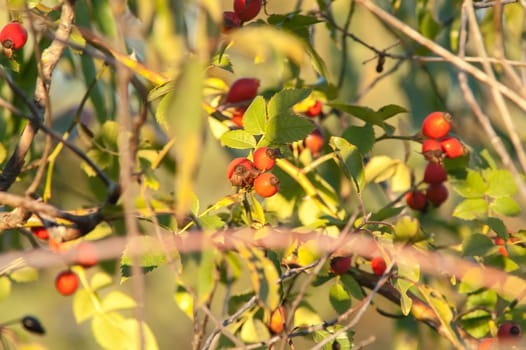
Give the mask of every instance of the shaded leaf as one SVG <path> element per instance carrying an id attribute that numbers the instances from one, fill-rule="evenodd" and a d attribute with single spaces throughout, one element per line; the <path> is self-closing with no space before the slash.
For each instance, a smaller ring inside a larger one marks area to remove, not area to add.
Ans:
<path id="1" fill-rule="evenodd" d="M 343 132 L 342 137 L 352 144 L 356 146 L 359 150 L 362 155 L 364 155 L 370 151 L 374 145 L 375 139 L 374 129 L 371 124 L 367 123 L 363 126 L 351 126 Z"/>
<path id="2" fill-rule="evenodd" d="M 362 157 L 357 147 L 351 144 L 343 138 L 333 136 L 330 140 L 330 145 L 336 153 L 340 161 L 345 174 L 352 179 L 358 193 L 361 192 L 365 184 L 365 178 Z"/>
<path id="3" fill-rule="evenodd" d="M 465 256 L 481 256 L 485 255 L 488 251 L 494 247 L 493 241 L 483 234 L 476 233 L 470 235 L 464 240 L 463 245 L 463 252 Z"/>
<path id="4" fill-rule="evenodd" d="M 307 136 L 315 127 L 312 122 L 296 115 L 291 112 L 284 112 L 269 120 L 266 127 L 265 134 L 257 146 L 264 146 L 272 144 L 283 144 L 301 140 Z"/>
<path id="5" fill-rule="evenodd" d="M 268 117 L 270 119 L 288 111 L 291 108 L 297 103 L 303 100 L 309 96 L 312 90 L 309 89 L 283 89 L 272 96 L 268 103 L 267 107 Z"/>

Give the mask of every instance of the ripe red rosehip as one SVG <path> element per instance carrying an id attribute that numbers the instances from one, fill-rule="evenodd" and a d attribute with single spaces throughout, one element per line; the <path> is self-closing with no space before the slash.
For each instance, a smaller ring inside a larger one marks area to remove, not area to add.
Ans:
<path id="1" fill-rule="evenodd" d="M 324 142 L 324 138 L 322 133 L 320 129 L 316 128 L 315 130 L 305 137 L 304 142 L 304 147 L 308 148 L 313 156 L 315 157 L 319 156 L 320 153 L 323 148 Z"/>
<path id="2" fill-rule="evenodd" d="M 286 318 L 285 309 L 283 306 L 279 306 L 279 307 L 272 311 L 271 315 L 270 316 L 269 325 L 268 327 L 272 334 L 279 334 L 283 332 L 285 325 Z"/>
<path id="3" fill-rule="evenodd" d="M 93 244 L 88 242 L 81 242 L 77 247 L 77 252 L 75 258 L 75 263 L 85 268 L 92 267 L 98 263 L 98 259 L 97 252 Z"/>
<path id="4" fill-rule="evenodd" d="M 25 44 L 27 40 L 28 36 L 27 32 L 23 26 L 18 22 L 11 22 L 4 26 L 0 33 L 0 41 L 3 46 L 8 49 L 14 49 L 14 50 L 22 48 Z"/>
<path id="5" fill-rule="evenodd" d="M 437 184 L 430 184 L 426 191 L 426 196 L 429 201 L 436 207 L 439 207 L 442 203 L 446 201 L 448 197 L 448 191 L 446 187 L 443 183 L 439 183 Z"/>
<path id="6" fill-rule="evenodd" d="M 322 103 L 320 100 L 316 100 L 314 104 L 310 107 L 309 107 L 305 113 L 307 116 L 311 117 L 315 117 L 319 115 L 321 113 L 323 104 Z"/>
<path id="7" fill-rule="evenodd" d="M 426 137 L 434 139 L 438 139 L 443 137 L 447 135 L 451 128 L 451 115 L 445 112 L 431 112 L 424 120 L 422 126 L 422 132 Z"/>
<path id="8" fill-rule="evenodd" d="M 342 275 L 346 273 L 349 269 L 351 265 L 351 257 L 349 256 L 337 256 L 333 258 L 332 258 L 330 262 L 330 271 L 337 275 Z"/>
<path id="9" fill-rule="evenodd" d="M 254 180 L 254 189 L 258 195 L 265 198 L 273 196 L 275 194 L 279 191 L 279 187 L 280 183 L 277 177 L 271 173 L 264 173 L 257 176 Z"/>
<path id="10" fill-rule="evenodd" d="M 414 190 L 416 191 L 408 192 L 405 197 L 406 203 L 411 209 L 423 212 L 425 212 L 427 208 L 427 198 L 425 194 L 423 192 Z"/>
<path id="11" fill-rule="evenodd" d="M 434 139 L 426 139 L 422 144 L 422 153 L 424 156 L 426 160 L 437 163 L 441 161 L 442 155 L 443 155 L 442 146 L 440 142 Z"/>
<path id="12" fill-rule="evenodd" d="M 517 341 L 522 337 L 522 333 L 520 325 L 517 323 L 509 321 L 502 323 L 499 327 L 497 335 L 497 337 L 500 341 L 504 340 L 505 341 L 510 341 L 517 340 Z"/>
<path id="13" fill-rule="evenodd" d="M 221 31 L 224 33 L 228 33 L 232 29 L 241 27 L 241 21 L 237 14 L 235 12 L 231 11 L 224 11 L 223 14 L 223 23 L 221 27 Z"/>
<path id="14" fill-rule="evenodd" d="M 242 21 L 248 21 L 256 17 L 260 11 L 262 6 L 262 0 L 234 0 L 233 8 L 235 12 Z"/>
<path id="15" fill-rule="evenodd" d="M 225 101 L 227 103 L 234 103 L 251 100 L 256 97 L 260 82 L 259 79 L 251 78 L 241 78 L 232 83 L 226 96 Z"/>
<path id="16" fill-rule="evenodd" d="M 447 180 L 447 173 L 445 169 L 442 164 L 437 163 L 435 163 L 429 162 L 425 168 L 423 180 L 425 183 L 432 184 L 436 184 L 441 183 Z"/>
<path id="17" fill-rule="evenodd" d="M 244 167 L 245 169 L 249 170 L 253 168 L 253 163 L 247 158 L 243 157 L 239 157 L 232 160 L 229 164 L 227 168 L 227 177 L 230 181 L 236 169 L 240 166 Z"/>
<path id="18" fill-rule="evenodd" d="M 59 273 L 56 277 L 55 282 L 55 286 L 58 292 L 63 295 L 66 296 L 73 294 L 77 290 L 79 283 L 79 278 L 77 274 L 70 270 L 66 270 Z"/>
<path id="19" fill-rule="evenodd" d="M 33 234 L 34 235 L 38 238 L 43 240 L 47 240 L 49 237 L 49 233 L 45 227 L 41 226 L 39 227 L 33 227 L 30 229 Z"/>
<path id="20" fill-rule="evenodd" d="M 371 261 L 371 267 L 375 275 L 379 276 L 383 275 L 386 269 L 386 263 L 383 257 L 378 256 L 378 257 L 373 258 Z"/>
<path id="21" fill-rule="evenodd" d="M 254 153 L 253 158 L 254 158 L 253 162 L 255 167 L 261 171 L 265 171 L 269 170 L 273 168 L 275 164 L 275 159 L 279 157 L 280 153 L 278 149 L 275 149 L 266 147 L 262 147 L 257 149 Z"/>
<path id="22" fill-rule="evenodd" d="M 440 143 L 443 151 L 448 158 L 456 158 L 464 155 L 464 148 L 460 141 L 456 138 L 452 137 L 450 137 L 441 141 Z"/>

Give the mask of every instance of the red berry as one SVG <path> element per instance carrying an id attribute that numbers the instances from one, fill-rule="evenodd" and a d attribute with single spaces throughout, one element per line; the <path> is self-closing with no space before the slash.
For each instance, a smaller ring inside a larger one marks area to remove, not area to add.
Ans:
<path id="1" fill-rule="evenodd" d="M 408 192 L 405 197 L 406 203 L 411 209 L 423 212 L 425 212 L 427 207 L 427 198 L 425 194 L 423 192 L 419 191 L 411 191 L 413 192 Z"/>
<path id="2" fill-rule="evenodd" d="M 279 306 L 279 307 L 272 311 L 269 322 L 269 328 L 272 334 L 279 334 L 283 332 L 285 326 L 286 318 L 285 309 L 283 306 Z"/>
<path id="3" fill-rule="evenodd" d="M 508 321 L 509 322 L 505 322 L 500 325 L 498 330 L 497 337 L 500 340 L 518 340 L 522 337 L 522 333 L 521 328 L 519 324 L 514 322 Z"/>
<path id="4" fill-rule="evenodd" d="M 47 240 L 49 237 L 49 233 L 46 228 L 41 226 L 42 227 L 33 227 L 31 228 L 31 232 L 38 238 L 43 240 Z"/>
<path id="5" fill-rule="evenodd" d="M 308 134 L 304 140 L 304 146 L 309 149 L 312 155 L 316 157 L 319 156 L 320 153 L 323 148 L 324 142 L 324 138 L 322 133 L 320 129 L 318 128 L 311 132 L 309 135 Z"/>
<path id="6" fill-rule="evenodd" d="M 77 251 L 75 259 L 75 263 L 85 268 L 91 267 L 97 264 L 98 260 L 97 252 L 93 244 L 88 242 L 81 242 L 77 247 Z"/>
<path id="7" fill-rule="evenodd" d="M 243 127 L 243 119 L 245 111 L 244 109 L 237 109 L 232 116 L 232 122 L 237 126 L 241 128 Z"/>
<path id="8" fill-rule="evenodd" d="M 441 183 L 447 180 L 447 173 L 445 169 L 442 164 L 437 163 L 433 163 L 431 162 L 427 164 L 427 165 L 424 172 L 424 176 L 423 180 L 425 183 L 432 184 L 436 184 Z"/>
<path id="9" fill-rule="evenodd" d="M 443 183 L 440 183 L 436 184 L 432 184 L 427 188 L 426 192 L 426 196 L 429 201 L 436 207 L 439 207 L 442 203 L 446 201 L 448 197 L 448 191 L 446 187 Z"/>
<path id="10" fill-rule="evenodd" d="M 316 100 L 314 104 L 310 107 L 309 107 L 305 113 L 306 115 L 310 117 L 314 117 L 318 116 L 321 112 L 323 104 L 322 103 L 320 100 Z"/>
<path id="11" fill-rule="evenodd" d="M 456 158 L 464 155 L 464 148 L 460 141 L 456 138 L 452 137 L 444 139 L 440 142 L 442 150 L 448 158 Z"/>
<path id="12" fill-rule="evenodd" d="M 239 157 L 232 160 L 229 164 L 227 168 L 227 177 L 230 181 L 235 171 L 239 166 L 243 167 L 248 170 L 252 169 L 253 165 L 251 161 L 247 158 L 243 157 Z"/>
<path id="13" fill-rule="evenodd" d="M 10 49 L 18 49 L 22 48 L 25 44 L 27 40 L 28 36 L 27 32 L 23 26 L 18 22 L 11 22 L 4 26 L 0 33 L 0 41 L 5 48 Z"/>
<path id="14" fill-rule="evenodd" d="M 422 132 L 426 137 L 434 139 L 438 139 L 443 137 L 447 135 L 451 128 L 451 115 L 445 112 L 432 112 L 424 119 L 422 127 Z"/>
<path id="15" fill-rule="evenodd" d="M 225 99 L 225 102 L 230 103 L 235 103 L 244 101 L 251 100 L 257 95 L 257 91 L 260 83 L 259 79 L 251 78 L 241 78 L 232 83 L 228 92 Z"/>
<path id="16" fill-rule="evenodd" d="M 386 269 L 386 264 L 385 260 L 381 257 L 376 257 L 371 260 L 371 267 L 374 273 L 374 274 L 379 276 L 383 275 Z"/>
<path id="17" fill-rule="evenodd" d="M 56 277 L 55 282 L 55 286 L 58 292 L 63 295 L 67 296 L 73 294 L 77 290 L 79 283 L 79 279 L 77 274 L 70 270 L 66 270 L 59 273 Z"/>
<path id="18" fill-rule="evenodd" d="M 264 173 L 257 176 L 254 181 L 254 189 L 258 195 L 266 198 L 272 196 L 279 191 L 279 180 L 276 176 L 271 173 Z"/>
<path id="19" fill-rule="evenodd" d="M 222 33 L 227 33 L 232 29 L 241 27 L 241 21 L 237 14 L 235 12 L 231 11 L 224 11 L 223 14 L 223 23 L 221 29 Z"/>
<path id="20" fill-rule="evenodd" d="M 349 256 L 338 256 L 333 258 L 332 258 L 330 262 L 330 271 L 337 275 L 342 275 L 346 273 L 349 269 L 351 265 L 351 257 Z"/>
<path id="21" fill-rule="evenodd" d="M 259 173 L 255 171 L 253 163 L 247 158 L 239 157 L 241 158 L 236 158 L 229 163 L 227 170 L 227 177 L 230 181 L 233 186 L 237 186 L 246 187 L 252 185 L 254 179 Z"/>
<path id="22" fill-rule="evenodd" d="M 234 0 L 234 10 L 238 16 L 242 21 L 248 21 L 256 17 L 260 11 L 262 6 L 262 0 Z"/>
<path id="23" fill-rule="evenodd" d="M 426 159 L 427 160 L 433 162 L 440 162 L 443 154 L 442 147 L 441 143 L 434 139 L 427 139 L 423 142 L 422 147 L 422 153 Z"/>
<path id="24" fill-rule="evenodd" d="M 280 153 L 278 149 L 274 149 L 266 147 L 261 147 L 256 150 L 253 157 L 254 159 L 253 163 L 256 168 L 262 171 L 269 170 L 273 168 L 275 164 L 275 159 L 279 157 Z"/>

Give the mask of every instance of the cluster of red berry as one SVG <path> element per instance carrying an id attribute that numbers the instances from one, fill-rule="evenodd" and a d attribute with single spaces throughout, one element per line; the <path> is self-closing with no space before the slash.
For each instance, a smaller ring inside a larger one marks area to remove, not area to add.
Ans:
<path id="1" fill-rule="evenodd" d="M 223 21 L 222 32 L 226 33 L 232 29 L 236 28 L 241 27 L 243 23 L 251 20 L 255 18 L 261 10 L 262 4 L 262 0 L 234 0 L 233 5 L 234 11 L 223 11 Z"/>
<path id="2" fill-rule="evenodd" d="M 330 271 L 337 275 L 342 275 L 346 273 L 349 269 L 351 265 L 351 256 L 345 256 L 341 255 L 341 256 L 336 253 L 336 255 L 330 259 Z M 384 258 L 380 256 L 377 256 L 370 260 L 370 265 L 371 269 L 375 275 L 379 276 L 383 275 L 387 267 L 386 263 Z"/>
<path id="3" fill-rule="evenodd" d="M 416 189 L 410 192 L 406 196 L 406 202 L 409 207 L 415 210 L 423 212 L 427 211 L 428 201 L 436 207 L 440 206 L 448 197 L 448 191 L 444 183 L 447 179 L 447 173 L 442 162 L 444 158 L 456 158 L 464 155 L 465 151 L 461 142 L 456 137 L 448 137 L 448 134 L 451 129 L 451 115 L 445 112 L 431 112 L 425 119 L 422 126 L 422 133 L 426 138 L 422 144 L 422 153 L 428 162 L 424 172 L 423 182 L 427 184 L 425 191 Z"/>
<path id="4" fill-rule="evenodd" d="M 278 178 L 273 174 L 266 171 L 273 169 L 277 158 L 281 156 L 278 149 L 263 147 L 256 149 L 253 155 L 253 161 L 247 158 L 243 157 L 236 158 L 231 161 L 227 169 L 227 177 L 233 186 L 245 189 L 254 189 L 258 195 L 265 198 L 270 197 L 279 191 L 279 187 L 280 183 Z"/>
<path id="5" fill-rule="evenodd" d="M 17 50 L 23 47 L 27 41 L 28 36 L 27 32 L 20 22 L 12 22 L 5 25 L 0 32 L 0 42 L 2 45 L 4 55 L 11 58 L 13 54 L 13 50 Z"/>

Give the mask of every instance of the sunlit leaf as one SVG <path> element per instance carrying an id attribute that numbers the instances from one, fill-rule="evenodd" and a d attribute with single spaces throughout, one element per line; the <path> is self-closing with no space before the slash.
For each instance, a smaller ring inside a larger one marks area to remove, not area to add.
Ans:
<path id="1" fill-rule="evenodd" d="M 270 338 L 270 333 L 267 327 L 261 320 L 253 318 L 248 318 L 241 327 L 240 336 L 243 341 L 247 343 L 251 343 L 264 342 Z"/>
<path id="2" fill-rule="evenodd" d="M 515 200 L 510 197 L 501 197 L 496 199 L 490 204 L 490 208 L 499 214 L 507 216 L 518 216 L 521 212 L 521 208 Z"/>
<path id="3" fill-rule="evenodd" d="M 284 112 L 268 120 L 268 121 L 263 138 L 261 140 L 258 144 L 258 146 L 263 146 L 271 144 L 283 144 L 301 140 L 307 136 L 315 127 L 309 120 L 298 116 L 290 112 Z"/>
<path id="4" fill-rule="evenodd" d="M 232 130 L 225 133 L 221 136 L 221 141 L 225 146 L 236 149 L 245 149 L 254 148 L 256 145 L 256 141 L 252 135 L 248 132 L 244 130 Z"/>
<path id="5" fill-rule="evenodd" d="M 333 136 L 330 140 L 330 144 L 336 153 L 342 164 L 342 168 L 345 174 L 352 179 L 355 186 L 356 186 L 357 192 L 361 192 L 365 184 L 365 178 L 362 157 L 357 147 L 351 144 L 346 140 L 342 138 Z"/>
<path id="6" fill-rule="evenodd" d="M 134 299 L 127 295 L 119 291 L 114 290 L 109 293 L 102 298 L 101 303 L 102 309 L 106 312 L 119 310 L 134 309 L 137 305 Z"/>
<path id="7" fill-rule="evenodd" d="M 244 114 L 243 119 L 243 127 L 245 131 L 253 135 L 260 135 L 265 132 L 265 128 L 267 118 L 266 105 L 265 99 L 261 96 L 256 96 L 247 109 Z"/>
<path id="8" fill-rule="evenodd" d="M 177 305 L 181 310 L 186 315 L 193 321 L 194 315 L 194 299 L 190 293 L 180 284 L 178 282 L 174 296 L 175 301 Z"/>
<path id="9" fill-rule="evenodd" d="M 73 299 L 73 312 L 76 322 L 80 323 L 93 317 L 96 312 L 96 308 L 95 304 L 93 300 L 94 296 L 88 290 L 82 289 L 75 292 Z"/>
<path id="10" fill-rule="evenodd" d="M 488 210 L 488 202 L 483 199 L 466 199 L 456 206 L 453 213 L 453 216 L 466 220 L 472 220 L 478 218 L 482 218 L 486 217 Z"/>
<path id="11" fill-rule="evenodd" d="M 309 89 L 283 89 L 272 96 L 267 106 L 268 118 L 272 118 L 282 113 L 287 112 L 291 108 L 297 103 L 308 97 L 311 92 Z"/>
<path id="12" fill-rule="evenodd" d="M 341 283 L 336 283 L 330 288 L 329 293 L 329 299 L 331 304 L 335 311 L 337 311 L 340 315 L 346 311 L 350 308 L 351 304 L 351 300 L 349 295 L 347 291 L 346 291 Z"/>

